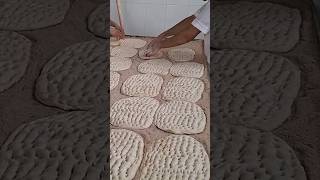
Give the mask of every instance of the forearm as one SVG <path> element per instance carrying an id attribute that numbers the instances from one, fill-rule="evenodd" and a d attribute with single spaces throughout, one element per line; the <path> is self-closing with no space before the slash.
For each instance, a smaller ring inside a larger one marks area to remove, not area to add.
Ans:
<path id="1" fill-rule="evenodd" d="M 177 46 L 183 44 L 184 44 L 193 40 L 200 32 L 199 30 L 194 27 L 190 24 L 189 26 L 179 33 L 174 36 L 173 36 L 169 38 L 164 38 L 164 39 L 160 41 L 160 48 L 167 48 Z"/>
<path id="2" fill-rule="evenodd" d="M 160 34 L 159 37 L 163 37 L 163 38 L 171 36 L 174 36 L 185 30 L 185 29 L 189 27 L 189 26 L 195 18 L 195 16 L 193 15 L 191 16 L 190 16 L 181 21 L 177 24 L 168 30 Z"/>

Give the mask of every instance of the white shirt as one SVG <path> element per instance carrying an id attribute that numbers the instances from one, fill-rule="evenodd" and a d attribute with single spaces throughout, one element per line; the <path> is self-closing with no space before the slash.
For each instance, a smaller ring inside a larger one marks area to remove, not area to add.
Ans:
<path id="1" fill-rule="evenodd" d="M 194 15 L 196 17 L 192 23 L 192 25 L 201 31 L 204 35 L 204 47 L 205 55 L 207 56 L 207 60 L 209 63 L 210 57 L 210 1 L 208 1 L 205 5 L 198 10 Z"/>

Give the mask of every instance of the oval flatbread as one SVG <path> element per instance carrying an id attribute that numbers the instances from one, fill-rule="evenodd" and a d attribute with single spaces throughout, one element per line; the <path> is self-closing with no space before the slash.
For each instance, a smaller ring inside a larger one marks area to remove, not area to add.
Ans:
<path id="1" fill-rule="evenodd" d="M 130 58 L 136 55 L 138 51 L 139 50 L 133 49 L 135 48 L 120 46 L 116 46 L 118 47 L 114 47 L 111 51 L 110 55 L 112 56 L 119 57 L 125 57 Z"/>
<path id="2" fill-rule="evenodd" d="M 141 73 L 151 73 L 163 75 L 167 75 L 169 72 L 169 70 L 172 65 L 173 64 L 169 61 L 165 59 L 152 59 L 154 60 L 149 60 L 141 63 L 138 67 L 138 71 Z"/>
<path id="3" fill-rule="evenodd" d="M 170 71 L 171 75 L 176 76 L 190 77 L 199 78 L 203 76 L 204 72 L 204 65 L 199 63 L 193 62 L 184 62 L 180 63 L 177 63 L 173 65 L 170 69 Z"/>
<path id="4" fill-rule="evenodd" d="M 128 78 L 123 84 L 121 88 L 121 92 L 126 95 L 131 96 L 143 97 L 145 96 L 150 97 L 154 97 L 158 95 L 160 91 L 163 82 L 163 78 L 160 76 L 153 74 L 137 74 L 139 75 L 134 75 Z"/>
<path id="5" fill-rule="evenodd" d="M 129 69 L 132 64 L 132 62 L 130 58 L 118 57 L 110 57 L 110 71 L 121 71 Z"/>
<path id="6" fill-rule="evenodd" d="M 125 39 L 121 39 L 120 41 L 120 45 L 122 46 L 134 48 L 138 49 L 144 47 L 147 43 L 146 41 L 139 39 L 131 38 L 127 38 Z"/>
<path id="7" fill-rule="evenodd" d="M 116 72 L 110 71 L 110 90 L 112 90 L 118 85 L 120 77 L 120 74 Z"/>
<path id="8" fill-rule="evenodd" d="M 189 61 L 193 60 L 195 55 L 195 51 L 193 49 L 187 48 L 174 48 L 176 49 L 171 49 L 168 51 L 168 55 L 169 59 L 173 60 L 174 61 Z"/>

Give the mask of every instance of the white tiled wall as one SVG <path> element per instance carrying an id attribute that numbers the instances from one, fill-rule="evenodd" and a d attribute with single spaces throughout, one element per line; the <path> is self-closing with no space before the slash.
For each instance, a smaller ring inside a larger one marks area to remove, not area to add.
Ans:
<path id="1" fill-rule="evenodd" d="M 201 6 L 205 4 L 205 1 L 201 0 L 120 0 L 122 5 L 121 10 L 123 15 L 124 25 L 125 31 L 127 35 L 138 36 L 148 36 L 153 37 L 158 35 L 162 32 L 170 28 L 177 23 L 183 19 L 195 13 Z M 116 6 L 116 0 L 110 0 L 110 16 L 112 20 L 118 22 L 118 18 Z M 202 38 L 202 35 L 197 37 Z"/>

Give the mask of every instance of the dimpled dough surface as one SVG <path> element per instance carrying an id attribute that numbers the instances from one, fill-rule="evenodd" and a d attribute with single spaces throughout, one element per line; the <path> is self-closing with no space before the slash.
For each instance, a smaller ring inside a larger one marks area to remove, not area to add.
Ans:
<path id="1" fill-rule="evenodd" d="M 193 49 L 187 48 L 174 48 L 176 49 L 171 49 L 168 51 L 168 55 L 169 59 L 173 60 L 174 61 L 189 61 L 193 60 L 195 55 L 195 51 Z"/>
<path id="2" fill-rule="evenodd" d="M 121 39 L 120 41 L 120 45 L 123 46 L 129 47 L 136 48 L 136 49 L 144 47 L 147 43 L 146 41 L 140 39 L 128 38 L 126 39 Z"/>
<path id="3" fill-rule="evenodd" d="M 130 58 L 134 56 L 138 53 L 138 50 L 135 49 L 130 47 L 120 46 L 118 46 L 113 48 L 112 47 L 110 55 L 112 56 L 119 57 L 125 57 Z"/>
<path id="4" fill-rule="evenodd" d="M 174 78 L 170 79 L 166 85 L 164 85 L 163 92 L 163 99 L 168 100 L 179 100 L 183 101 L 196 102 L 201 99 L 203 91 L 204 91 L 204 83 L 200 80 L 195 78 L 183 77 L 176 77 L 178 78 Z"/>
<path id="5" fill-rule="evenodd" d="M 206 123 L 206 116 L 204 112 L 201 107 L 196 104 L 188 102 L 182 101 L 171 101 L 161 104 L 156 113 L 154 123 L 157 127 L 165 131 L 171 132 L 177 134 L 193 134 L 200 133 L 204 130 Z"/>
<path id="6" fill-rule="evenodd" d="M 0 78 L 0 92 L 1 92 L 9 88 L 22 78 L 27 68 L 30 58 L 30 53 L 32 44 L 31 41 L 26 38 L 25 37 L 14 32 L 4 31 L 0 31 L 0 73 L 1 71 Z"/>
<path id="7" fill-rule="evenodd" d="M 177 63 L 173 65 L 170 69 L 170 71 L 171 75 L 176 76 L 190 77 L 199 78 L 203 76 L 204 72 L 204 65 L 199 63 L 193 62 L 185 62 L 181 63 Z"/>
<path id="8" fill-rule="evenodd" d="M 148 97 L 132 97 L 128 98 L 122 99 L 113 104 L 110 111 L 110 121 L 112 125 L 120 127 L 127 128 L 144 129 L 150 127 L 153 121 L 155 112 L 159 106 L 159 102 L 156 99 Z"/>
<path id="9" fill-rule="evenodd" d="M 236 2 L 238 3 L 219 5 L 215 6 L 213 12 L 213 31 L 213 46 L 219 48 L 231 48 L 246 49 L 262 51 L 286 52 L 293 48 L 299 40 L 299 34 L 301 22 L 301 18 L 299 10 L 275 4 L 269 3 Z"/>
<path id="10" fill-rule="evenodd" d="M 88 27 L 89 31 L 96 35 L 101 37 L 106 38 L 106 33 L 107 35 L 106 29 L 106 25 L 107 9 L 107 4 L 105 3 L 100 5 L 89 15 L 88 20 Z"/>
<path id="11" fill-rule="evenodd" d="M 138 134 L 132 131 L 127 130 L 123 129 L 111 129 L 110 138 L 110 180 L 132 180 L 134 177 L 139 167 L 143 157 L 143 151 L 144 145 L 143 138 Z"/>
<path id="12" fill-rule="evenodd" d="M 216 180 L 264 180 L 305 180 L 307 179 L 303 168 L 292 149 L 282 140 L 271 133 L 247 128 L 242 126 L 224 125 L 216 123 L 213 130 L 214 134 L 212 143 L 213 151 L 213 158 L 211 162 L 213 163 L 213 179 Z"/>
<path id="13" fill-rule="evenodd" d="M 262 52 L 255 52 L 243 50 L 222 50 L 222 51 L 212 51 L 212 65 L 214 73 L 213 80 L 213 91 L 214 97 L 213 106 L 214 104 L 213 112 L 216 121 L 220 121 L 232 123 L 265 130 L 272 130 L 279 126 L 288 118 L 291 113 L 291 106 L 297 95 L 300 85 L 300 72 L 296 66 L 292 64 L 289 60 L 281 56 Z"/>
<path id="14" fill-rule="evenodd" d="M 129 69 L 132 64 L 132 62 L 130 58 L 116 57 L 110 57 L 110 71 L 121 71 Z"/>
<path id="15" fill-rule="evenodd" d="M 118 84 L 119 83 L 120 75 L 119 73 L 110 71 L 110 90 L 114 89 Z"/>
<path id="16" fill-rule="evenodd" d="M 172 64 L 171 62 L 165 59 L 152 59 L 154 60 L 149 60 L 141 63 L 138 67 L 138 71 L 142 73 L 153 73 L 163 75 L 167 75 Z"/>
<path id="17" fill-rule="evenodd" d="M 106 128 L 106 117 L 104 113 L 76 112 L 72 112 L 53 116 L 34 121 L 30 123 L 22 125 L 15 130 L 1 147 L 0 154 L 0 179 L 5 180 L 58 180 L 70 179 L 93 180 L 100 179 L 106 175 L 105 169 L 107 168 L 106 164 L 107 160 L 106 147 L 108 139 Z"/>
<path id="18" fill-rule="evenodd" d="M 72 45 L 61 51 L 48 62 L 42 70 L 40 77 L 38 79 L 36 87 L 36 97 L 42 102 L 48 105 L 55 106 L 66 110 L 77 109 L 85 110 L 107 101 L 107 75 L 106 77 L 107 69 L 107 61 L 105 52 L 106 44 L 98 41 L 93 40 Z"/>
<path id="19" fill-rule="evenodd" d="M 58 23 L 62 22 L 66 13 L 69 8 L 69 0 L 10 0 L 8 1 L 1 1 L 0 12 L 0 29 L 13 30 L 30 30 L 42 28 L 58 24 Z"/>
<path id="20" fill-rule="evenodd" d="M 121 92 L 126 95 L 130 96 L 145 97 L 143 96 L 153 97 L 157 96 L 159 93 L 163 82 L 163 78 L 157 75 L 153 74 L 137 74 L 139 75 L 134 75 L 128 78 L 123 84 L 121 88 Z"/>
<path id="21" fill-rule="evenodd" d="M 210 167 L 209 158 L 202 144 L 195 139 L 189 136 L 183 135 L 171 135 L 155 141 L 146 152 L 142 164 L 141 163 L 142 170 L 140 180 L 161 180 L 165 179 L 184 180 L 188 179 L 193 180 L 209 180 L 210 174 Z"/>

